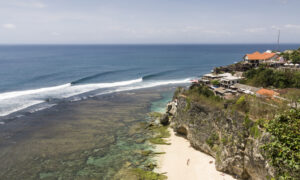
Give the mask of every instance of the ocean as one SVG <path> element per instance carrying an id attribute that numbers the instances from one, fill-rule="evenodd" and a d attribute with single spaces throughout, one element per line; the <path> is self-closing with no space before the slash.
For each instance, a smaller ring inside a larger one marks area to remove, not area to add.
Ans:
<path id="1" fill-rule="evenodd" d="M 276 48 L 276 46 L 271 44 L 254 44 L 250 45 L 9 45 L 0 45 L 0 123 L 15 116 L 20 116 L 26 113 L 30 113 L 56 105 L 62 101 L 74 101 L 84 99 L 96 95 L 122 91 L 160 86 L 162 85 L 188 83 L 192 79 L 209 72 L 213 68 L 217 66 L 230 64 L 241 60 L 246 53 L 250 53 L 256 51 L 263 51 Z M 280 46 L 281 50 L 298 48 L 300 45 L 290 44 L 285 44 Z"/>
<path id="2" fill-rule="evenodd" d="M 109 180 L 128 169 L 140 168 L 148 170 L 149 163 L 153 163 L 152 155 L 148 156 L 144 153 L 155 148 L 152 144 L 148 143 L 151 133 L 146 127 L 150 117 L 146 114 L 154 111 L 163 113 L 167 102 L 171 100 L 175 88 L 180 85 L 188 85 L 191 80 L 211 71 L 216 66 L 227 65 L 241 60 L 246 53 L 274 49 L 275 45 L 19 45 L 7 46 L 1 45 L 0 51 L 0 179 L 100 179 Z M 300 45 L 287 45 L 281 45 L 281 50 L 298 48 Z"/>

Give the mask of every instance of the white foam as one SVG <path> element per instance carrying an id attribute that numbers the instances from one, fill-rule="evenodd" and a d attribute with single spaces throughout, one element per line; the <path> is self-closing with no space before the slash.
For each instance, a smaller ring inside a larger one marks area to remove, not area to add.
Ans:
<path id="1" fill-rule="evenodd" d="M 46 104 L 48 105 L 43 105 L 45 106 L 41 107 L 34 109 L 33 109 L 28 112 L 32 113 L 46 109 L 47 109 L 56 105 L 57 104 Z"/>
<path id="2" fill-rule="evenodd" d="M 15 97 L 28 95 L 40 93 L 46 92 L 53 91 L 65 88 L 71 86 L 71 84 L 69 83 L 67 84 L 61 85 L 59 86 L 49 87 L 37 89 L 32 90 L 16 91 L 11 92 L 3 93 L 0 94 L 0 100 L 8 99 L 11 98 L 15 98 Z"/>
<path id="3" fill-rule="evenodd" d="M 134 86 L 125 87 L 121 87 L 116 90 L 116 92 L 123 91 L 132 90 L 148 88 L 160 86 L 175 84 L 183 84 L 190 83 L 191 79 L 189 78 L 185 79 L 173 80 L 157 81 L 152 81 L 146 82 L 142 84 Z"/>
<path id="4" fill-rule="evenodd" d="M 16 102 L 6 103 L 2 101 L 1 100 L 0 109 L 0 117 L 3 116 L 9 115 L 10 114 L 14 112 L 16 112 L 29 107 L 43 102 L 44 101 L 39 101 L 33 100 L 31 101 L 25 102 L 19 103 L 21 102 Z"/>
<path id="5" fill-rule="evenodd" d="M 96 94 L 96 96 L 97 96 L 110 93 L 126 91 L 142 89 L 155 87 L 167 85 L 176 84 L 185 84 L 190 83 L 191 79 L 192 78 L 188 78 L 184 79 L 174 80 L 156 81 L 152 81 L 144 82 L 141 84 L 130 86 L 122 87 L 116 88 L 118 89 L 111 90 Z"/>
<path id="6" fill-rule="evenodd" d="M 80 85 L 71 85 L 70 83 L 58 86 L 37 89 L 20 91 L 16 91 L 4 93 L 0 93 L 0 116 L 5 116 L 17 111 L 21 110 L 40 103 L 45 102 L 45 100 L 50 98 L 59 99 L 66 98 L 84 93 L 95 90 L 103 88 L 109 88 L 125 86 L 133 84 L 142 82 L 142 78 L 138 79 L 107 83 L 100 83 Z"/>
<path id="7" fill-rule="evenodd" d="M 8 115 L 12 113 L 29 107 L 43 102 L 47 99 L 59 99 L 66 98 L 88 92 L 99 89 L 108 88 L 108 90 L 100 94 L 102 94 L 139 89 L 147 88 L 166 85 L 175 84 L 180 84 L 189 83 L 191 79 L 168 80 L 160 81 L 143 81 L 141 77 L 138 79 L 107 83 L 81 84 L 83 85 L 71 85 L 70 83 L 58 86 L 42 88 L 38 89 L 30 90 L 9 92 L 0 94 L 0 117 Z M 38 108 L 29 112 L 32 112 L 44 109 L 44 105 L 42 108 Z M 75 98 L 74 101 L 79 100 Z M 80 98 L 84 100 L 84 97 Z"/>

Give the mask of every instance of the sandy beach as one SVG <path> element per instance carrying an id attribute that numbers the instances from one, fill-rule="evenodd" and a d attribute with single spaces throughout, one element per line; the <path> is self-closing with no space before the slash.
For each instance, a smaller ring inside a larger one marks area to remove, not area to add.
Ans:
<path id="1" fill-rule="evenodd" d="M 170 129 L 171 135 L 169 139 L 170 145 L 158 145 L 156 150 L 163 152 L 167 152 L 157 157 L 158 168 L 156 172 L 162 173 L 166 173 L 169 180 L 183 180 L 181 179 L 190 180 L 232 180 L 236 179 L 227 174 L 217 171 L 214 164 L 215 160 L 214 158 L 208 155 L 196 150 L 190 146 L 190 143 L 184 137 L 176 136 L 172 129 Z"/>

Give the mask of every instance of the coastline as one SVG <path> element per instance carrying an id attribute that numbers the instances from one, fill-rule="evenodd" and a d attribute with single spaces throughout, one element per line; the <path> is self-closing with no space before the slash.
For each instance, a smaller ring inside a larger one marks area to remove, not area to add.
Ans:
<path id="1" fill-rule="evenodd" d="M 236 180 L 232 176 L 216 170 L 214 162 L 216 162 L 214 158 L 191 147 L 189 141 L 183 137 L 177 136 L 171 128 L 169 129 L 171 136 L 166 140 L 172 144 L 168 145 L 157 145 L 155 149 L 159 152 L 166 152 L 163 154 L 161 154 L 155 157 L 158 167 L 154 170 L 158 173 L 164 173 L 168 178 L 168 180 L 180 180 L 184 179 L 203 180 L 203 179 L 208 180 Z"/>

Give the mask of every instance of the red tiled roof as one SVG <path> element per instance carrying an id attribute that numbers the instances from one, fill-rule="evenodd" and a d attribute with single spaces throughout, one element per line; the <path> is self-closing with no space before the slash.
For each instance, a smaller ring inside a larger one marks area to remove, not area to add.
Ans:
<path id="1" fill-rule="evenodd" d="M 270 90 L 262 88 L 263 89 L 258 90 L 256 93 L 264 96 L 273 97 L 274 95 L 278 95 L 278 93 L 272 90 Z"/>
<path id="2" fill-rule="evenodd" d="M 270 59 L 276 55 L 276 53 L 269 53 L 265 52 L 265 53 L 254 52 L 253 54 L 246 54 L 246 55 L 249 61 L 250 60 L 266 60 Z"/>

